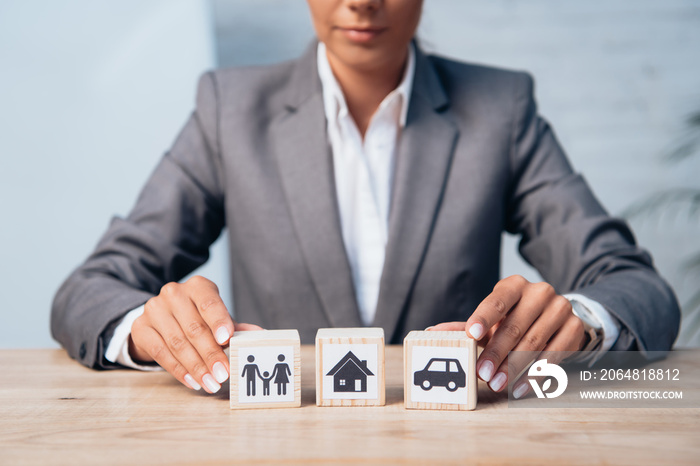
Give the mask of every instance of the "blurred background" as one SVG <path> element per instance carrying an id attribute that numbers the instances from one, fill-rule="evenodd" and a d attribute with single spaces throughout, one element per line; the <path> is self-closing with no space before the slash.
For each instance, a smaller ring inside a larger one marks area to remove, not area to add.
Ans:
<path id="1" fill-rule="evenodd" d="M 144 182 L 193 109 L 196 81 L 201 72 L 214 67 L 269 63 L 297 57 L 314 36 L 305 2 L 298 0 L 69 0 L 61 3 L 47 0 L 3 0 L 0 4 L 0 228 L 0 348 L 57 347 L 48 330 L 52 296 L 69 273 L 88 255 L 114 215 L 126 216 Z M 700 346 L 700 132 L 700 3 L 694 0 L 610 0 L 603 2 L 561 2 L 554 0 L 426 0 L 419 35 L 424 49 L 458 59 L 530 71 L 535 77 L 540 111 L 551 123 L 576 169 L 582 172 L 610 213 L 628 216 L 640 244 L 650 250 L 661 273 L 671 282 L 685 310 L 679 346 Z M 212 259 L 198 272 L 220 284 L 226 302 L 230 304 L 225 242 L 220 239 L 212 249 Z M 535 281 L 539 275 L 518 258 L 516 238 L 505 237 L 502 275 L 519 273 Z"/>

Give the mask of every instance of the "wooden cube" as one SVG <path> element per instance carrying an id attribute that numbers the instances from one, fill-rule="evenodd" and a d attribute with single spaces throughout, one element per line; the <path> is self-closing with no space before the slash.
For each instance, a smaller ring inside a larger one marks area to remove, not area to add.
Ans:
<path id="1" fill-rule="evenodd" d="M 462 410 L 475 410 L 477 399 L 476 357 L 477 353 L 476 341 L 468 337 L 464 331 L 411 331 L 404 340 L 404 392 L 405 408 L 410 409 Z"/>
<path id="2" fill-rule="evenodd" d="M 300 337 L 297 330 L 236 331 L 230 341 L 230 409 L 268 408 L 301 407 L 301 374 Z"/>
<path id="3" fill-rule="evenodd" d="M 331 329 L 319 329 L 316 336 L 316 405 L 321 406 L 380 406 L 385 404 L 385 370 L 384 347 L 384 332 L 382 328 L 333 328 Z"/>

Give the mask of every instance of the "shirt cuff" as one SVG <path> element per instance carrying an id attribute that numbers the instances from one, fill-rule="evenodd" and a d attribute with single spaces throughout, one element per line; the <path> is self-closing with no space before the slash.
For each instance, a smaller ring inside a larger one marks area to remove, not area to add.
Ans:
<path id="1" fill-rule="evenodd" d="M 144 313 L 144 306 L 142 305 L 126 314 L 117 325 L 105 352 L 105 358 L 110 362 L 130 368 L 146 371 L 158 371 L 163 369 L 160 366 L 139 364 L 133 361 L 129 353 L 129 337 L 131 333 L 131 328 L 134 321 Z"/>
<path id="2" fill-rule="evenodd" d="M 582 360 L 588 362 L 592 365 L 596 362 L 614 345 L 618 338 L 620 333 L 620 325 L 604 307 L 598 302 L 580 294 L 574 293 L 562 295 L 571 302 L 576 302 L 585 307 L 598 321 L 601 325 L 603 339 L 601 345 L 589 355 L 584 356 Z"/>

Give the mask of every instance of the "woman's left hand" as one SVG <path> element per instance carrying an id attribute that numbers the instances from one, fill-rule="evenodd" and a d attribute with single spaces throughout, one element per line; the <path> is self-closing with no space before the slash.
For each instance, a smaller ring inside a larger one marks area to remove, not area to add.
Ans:
<path id="1" fill-rule="evenodd" d="M 439 324 L 429 329 L 434 331 L 455 330 L 466 330 L 467 334 L 478 341 L 484 349 L 477 361 L 476 367 L 478 376 L 487 383 L 493 391 L 498 392 L 507 386 L 509 380 L 508 355 L 509 351 L 555 352 L 578 351 L 584 346 L 586 338 L 582 321 L 573 314 L 571 304 L 565 297 L 558 295 L 549 283 L 531 283 L 521 276 L 515 275 L 498 282 L 490 295 L 485 298 L 466 322 L 451 322 Z M 517 376 L 524 368 L 515 366 Z M 549 362 L 560 362 L 561 358 Z"/>

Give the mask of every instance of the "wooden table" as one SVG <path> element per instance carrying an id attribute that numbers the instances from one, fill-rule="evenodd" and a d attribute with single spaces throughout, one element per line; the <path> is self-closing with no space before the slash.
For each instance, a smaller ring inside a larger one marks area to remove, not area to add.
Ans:
<path id="1" fill-rule="evenodd" d="M 336 464 L 374 463 L 379 464 L 504 464 L 700 464 L 700 409 L 508 409 L 506 399 L 480 387 L 477 411 L 468 412 L 406 411 L 403 406 L 401 347 L 386 347 L 387 405 L 383 407 L 345 408 L 320 408 L 315 406 L 313 347 L 302 347 L 302 408 L 231 411 L 228 406 L 228 384 L 216 396 L 189 391 L 165 373 L 142 373 L 128 370 L 99 372 L 86 369 L 68 358 L 63 350 L 0 350 L 0 464 L 259 464 L 263 463 Z M 700 353 L 693 371 L 700 369 Z"/>

